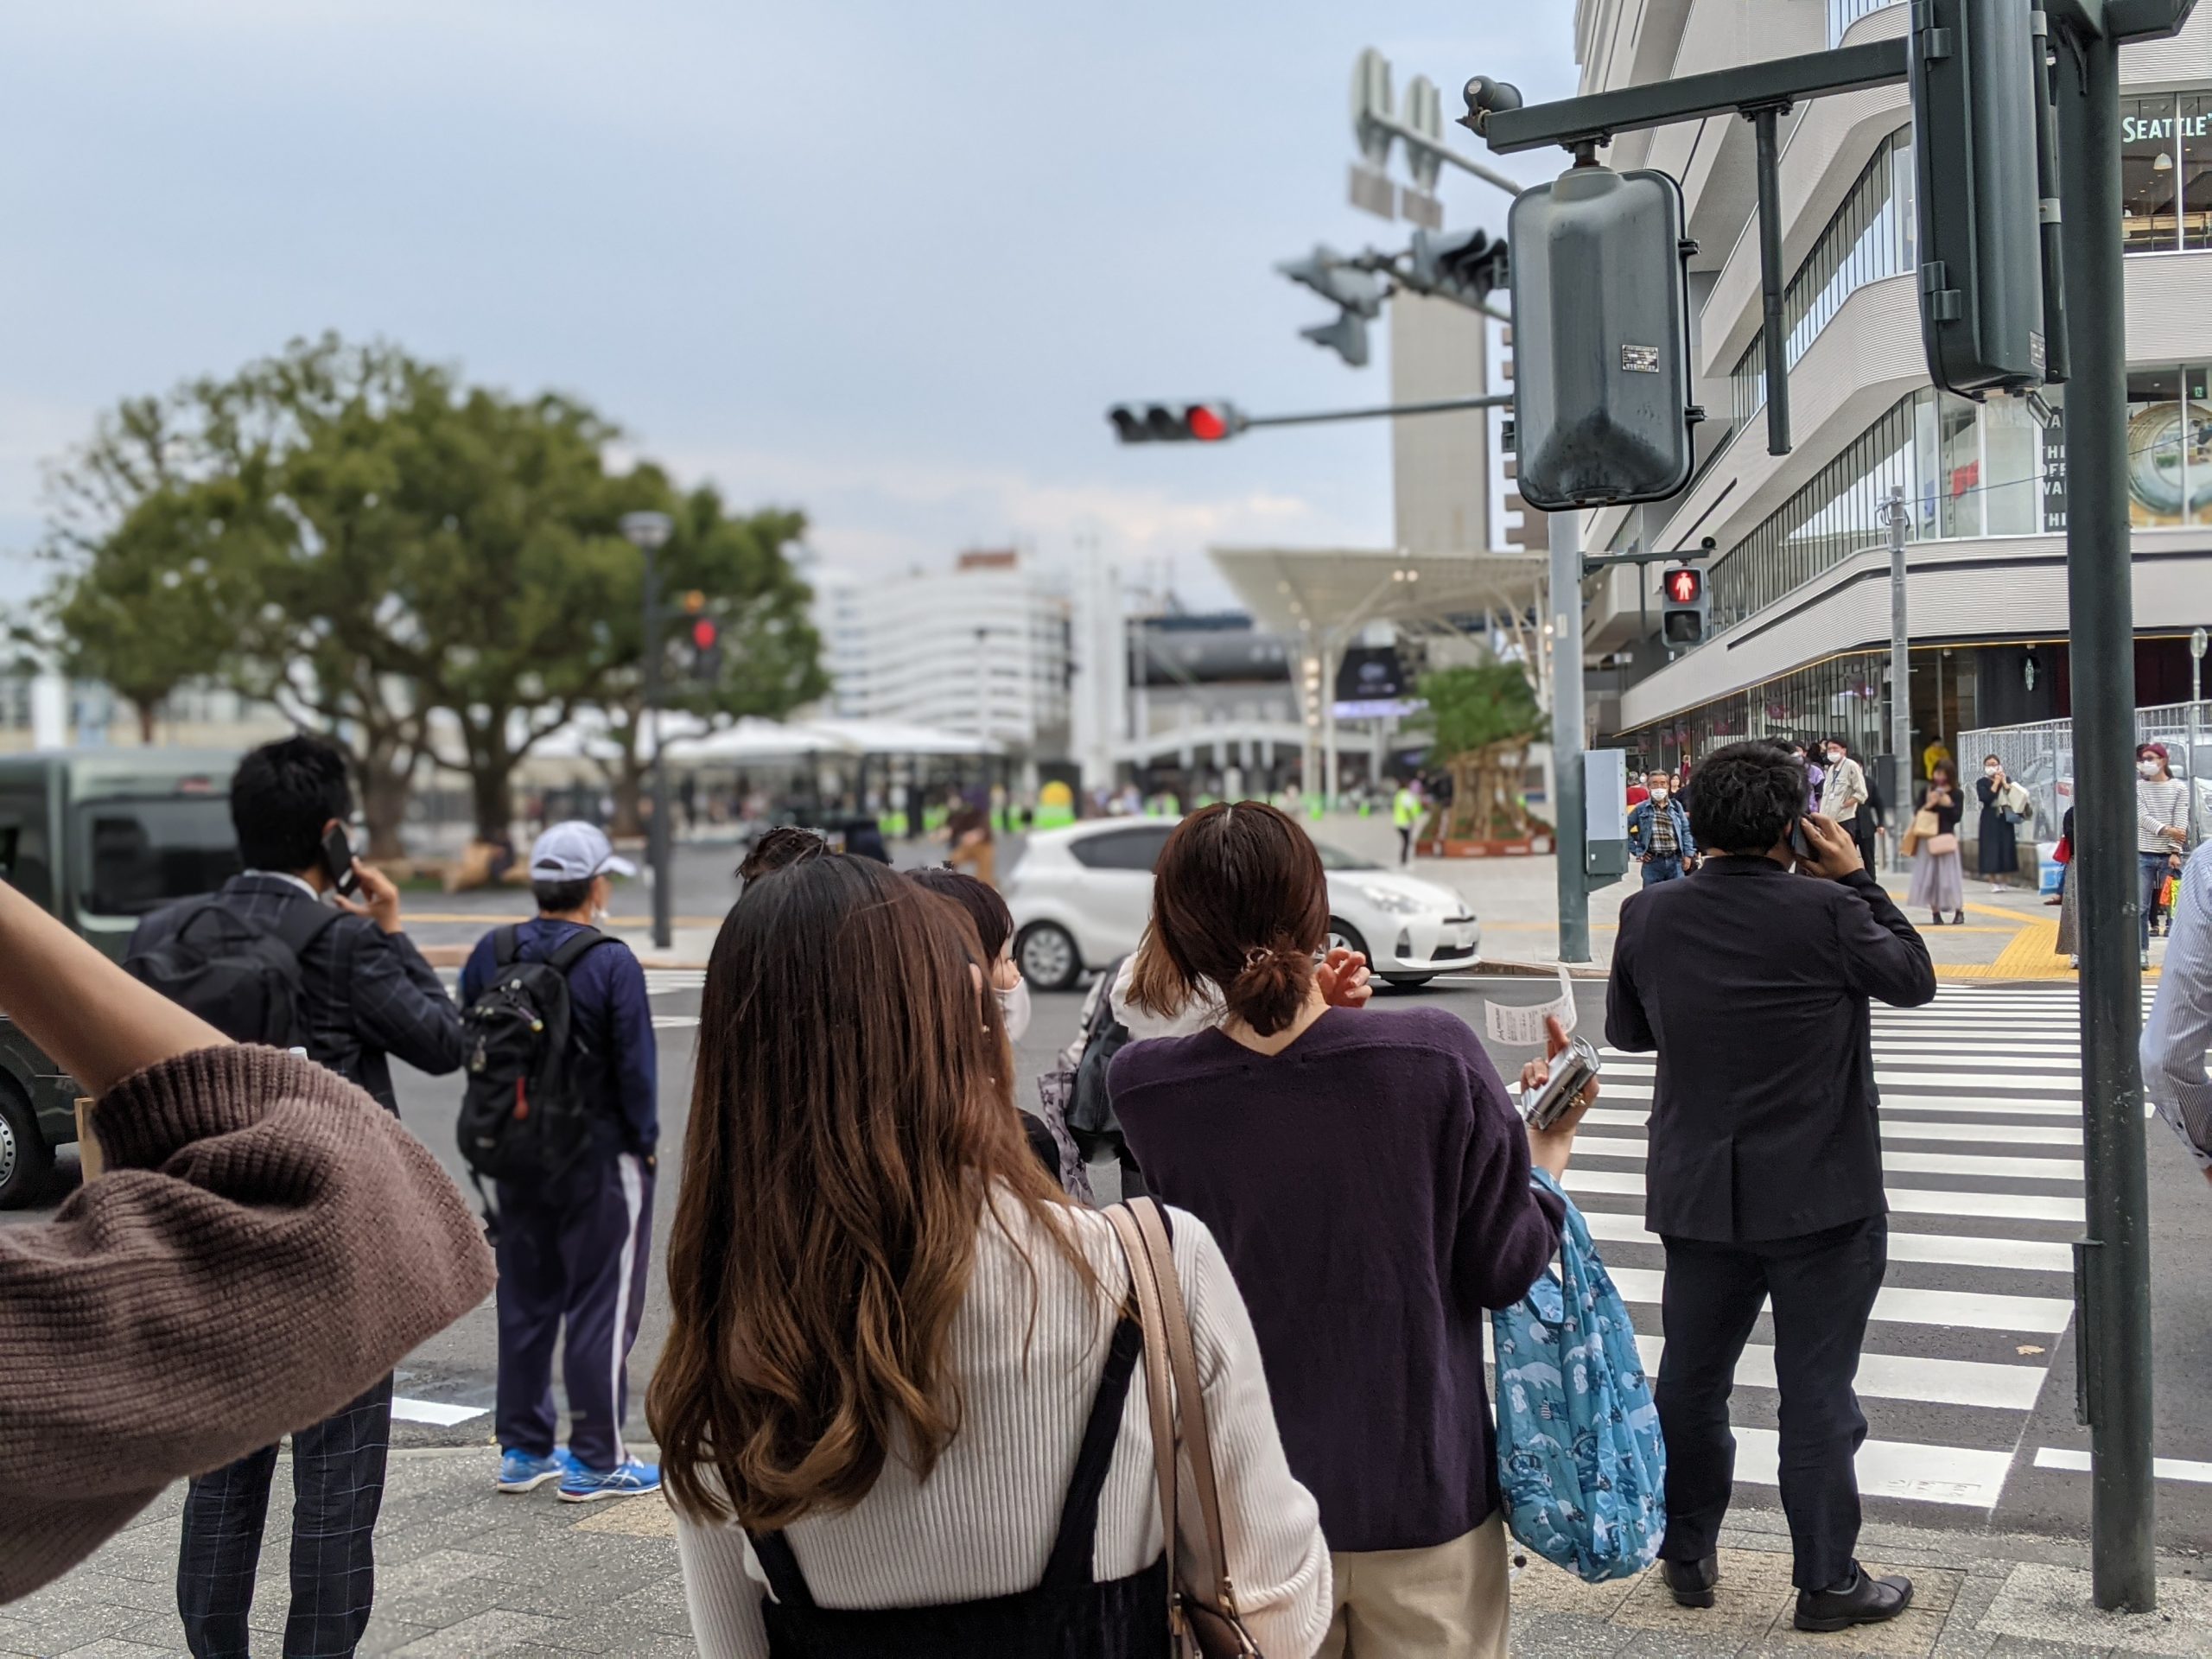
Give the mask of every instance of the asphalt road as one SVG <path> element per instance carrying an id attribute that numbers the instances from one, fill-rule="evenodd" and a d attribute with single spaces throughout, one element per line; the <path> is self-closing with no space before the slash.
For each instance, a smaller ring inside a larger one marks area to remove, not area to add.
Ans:
<path id="1" fill-rule="evenodd" d="M 2065 1249 L 2079 1232 L 2078 1050 L 2070 1041 L 2070 992 L 1956 986 L 1931 1009 L 1883 1016 L 1876 1037 L 1892 1211 L 1891 1263 L 1859 1381 L 1871 1432 L 1859 1461 L 1868 1515 L 1920 1526 L 2087 1534 L 2090 1478 L 2068 1465 L 2089 1442 L 2074 1420 L 2075 1357 Z M 2212 1193 L 2161 1123 L 2149 1123 L 2158 1456 L 2194 1468 L 2158 1483 L 2159 1537 L 2169 1547 L 2212 1550 L 2212 1414 L 2205 1410 L 2212 1368 Z M 1654 1355 L 1662 1248 L 1641 1231 L 1642 1138 L 1650 1074 L 1633 1056 L 1608 1059 L 1605 1098 L 1580 1141 L 1569 1184 Z M 643 1433 L 641 1393 L 667 1330 L 664 1243 L 688 1111 L 699 976 L 652 975 L 660 1048 L 664 1182 L 658 1197 L 652 1284 L 633 1367 L 632 1431 Z M 489 1407 L 496 1370 L 493 1310 L 486 1304 L 420 1349 L 400 1371 L 400 1395 L 457 1408 Z M 1760 1379 L 1773 1333 L 1763 1318 L 1747 1353 L 1732 1410 L 1740 1434 L 1738 1503 L 1774 1508 L 1771 1441 L 1777 1397 Z M 455 1084 L 402 1070 L 398 1083 L 404 1120 L 465 1183 L 453 1140 Z M 1482 1031 L 1484 999 L 1526 1005 L 1557 994 L 1552 982 L 1467 977 L 1382 1000 L 1440 1001 Z M 1074 1033 L 1080 997 L 1038 995 L 1033 1027 L 1020 1047 L 1020 1100 L 1034 1099 L 1034 1078 Z M 490 1421 L 481 1414 L 456 1424 L 404 1426 L 402 1439 L 448 1444 L 483 1441 Z M 1577 988 L 1586 1034 L 1602 1027 L 1602 986 Z M 1516 1070 L 1528 1051 L 1492 1049 L 1503 1071 Z"/>

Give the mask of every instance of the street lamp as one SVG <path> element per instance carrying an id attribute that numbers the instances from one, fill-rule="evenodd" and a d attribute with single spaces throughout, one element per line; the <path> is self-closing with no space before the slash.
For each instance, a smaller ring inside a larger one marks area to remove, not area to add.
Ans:
<path id="1" fill-rule="evenodd" d="M 664 736 L 661 723 L 661 674 L 663 647 L 660 626 L 659 575 L 657 555 L 672 534 L 672 519 L 663 512 L 640 511 L 624 514 L 620 524 L 621 533 L 643 554 L 644 707 L 652 729 L 652 817 L 648 830 L 648 857 L 652 888 L 652 940 L 655 950 L 666 950 L 672 946 L 672 897 L 671 874 L 669 794 L 664 755 Z"/>

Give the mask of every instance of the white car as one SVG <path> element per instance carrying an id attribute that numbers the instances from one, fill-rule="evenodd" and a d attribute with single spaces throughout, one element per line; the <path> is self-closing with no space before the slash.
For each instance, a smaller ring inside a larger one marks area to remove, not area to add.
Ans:
<path id="1" fill-rule="evenodd" d="M 1175 824 L 1168 820 L 1100 819 L 1033 835 L 1003 888 L 1015 925 L 1014 958 L 1033 988 L 1061 991 L 1135 949 L 1150 915 L 1155 862 Z M 1478 951 L 1481 926 L 1460 893 L 1318 843 L 1329 887 L 1331 942 L 1363 953 L 1376 977 L 1398 986 L 1417 986 L 1445 971 L 1472 965 Z"/>

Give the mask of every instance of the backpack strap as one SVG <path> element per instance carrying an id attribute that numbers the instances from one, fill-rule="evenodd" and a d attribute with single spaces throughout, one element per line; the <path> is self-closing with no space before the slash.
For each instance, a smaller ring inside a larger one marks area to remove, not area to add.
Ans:
<path id="1" fill-rule="evenodd" d="M 565 976 L 585 955 L 599 945 L 614 942 L 612 937 L 584 925 L 545 958 L 546 964 Z"/>
<path id="2" fill-rule="evenodd" d="M 295 905 L 285 906 L 267 929 L 299 958 L 325 931 L 347 912 L 318 900 L 304 907 Z"/>
<path id="3" fill-rule="evenodd" d="M 494 949 L 495 966 L 502 968 L 512 965 L 517 957 L 518 948 L 518 925 L 505 925 L 495 930 L 493 936 Z"/>

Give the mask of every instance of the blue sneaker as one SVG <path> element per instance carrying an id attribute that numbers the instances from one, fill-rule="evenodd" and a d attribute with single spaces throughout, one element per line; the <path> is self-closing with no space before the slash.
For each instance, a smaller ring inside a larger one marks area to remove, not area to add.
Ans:
<path id="1" fill-rule="evenodd" d="M 540 1459 L 523 1451 L 510 1449 L 504 1452 L 497 1480 L 498 1491 L 505 1493 L 528 1493 L 550 1480 L 566 1478 L 582 1470 L 568 1446 L 556 1446 L 551 1455 Z"/>
<path id="2" fill-rule="evenodd" d="M 632 1458 L 611 1471 L 598 1471 L 578 1466 L 561 1483 L 557 1495 L 563 1502 L 586 1503 L 608 1498 L 648 1494 L 661 1490 L 660 1467 Z"/>

